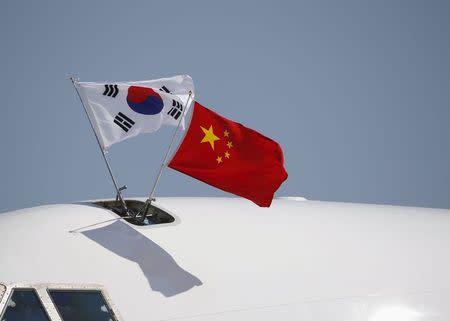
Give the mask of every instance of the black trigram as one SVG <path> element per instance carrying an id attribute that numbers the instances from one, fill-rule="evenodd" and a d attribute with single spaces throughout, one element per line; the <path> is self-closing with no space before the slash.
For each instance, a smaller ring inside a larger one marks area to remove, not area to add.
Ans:
<path id="1" fill-rule="evenodd" d="M 115 83 L 114 85 L 110 84 L 105 84 L 105 92 L 104 90 L 103 95 L 115 98 L 119 92 L 118 86 Z"/>
<path id="2" fill-rule="evenodd" d="M 169 94 L 173 94 L 172 93 L 166 86 L 162 86 L 159 90 L 165 92 Z"/>
<path id="3" fill-rule="evenodd" d="M 113 122 L 126 132 L 135 124 L 135 122 L 125 115 L 123 113 L 119 112 L 115 117 Z"/>
<path id="4" fill-rule="evenodd" d="M 183 104 L 175 100 L 172 100 L 172 106 L 168 113 L 167 114 L 177 119 L 179 118 L 183 110 Z"/>

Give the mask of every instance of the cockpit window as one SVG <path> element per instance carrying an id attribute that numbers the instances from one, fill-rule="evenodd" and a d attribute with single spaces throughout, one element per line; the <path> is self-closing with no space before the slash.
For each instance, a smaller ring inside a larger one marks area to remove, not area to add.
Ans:
<path id="1" fill-rule="evenodd" d="M 114 314 L 106 302 L 101 292 L 97 290 L 49 290 L 48 292 L 56 307 L 63 321 L 77 321 L 81 320 L 86 321 L 116 321 Z"/>
<path id="2" fill-rule="evenodd" d="M 5 311 L 1 318 L 2 321 L 50 321 L 50 320 L 44 309 L 42 304 L 37 295 L 35 290 L 31 289 L 14 289 L 6 305 Z"/>

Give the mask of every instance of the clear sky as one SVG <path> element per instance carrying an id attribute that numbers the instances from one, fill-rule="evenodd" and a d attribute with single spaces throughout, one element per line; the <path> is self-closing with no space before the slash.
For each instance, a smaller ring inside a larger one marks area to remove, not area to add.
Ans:
<path id="1" fill-rule="evenodd" d="M 68 77 L 74 75 L 85 81 L 150 79 L 187 73 L 193 77 L 198 101 L 226 117 L 242 123 L 278 141 L 283 148 L 289 178 L 278 191 L 278 196 L 302 196 L 316 200 L 361 202 L 450 208 L 450 1 L 444 1 L 185 1 L 37 1 L 5 0 L 0 2 L 1 67 L 0 86 L 2 119 L 0 129 L 0 212 L 34 205 L 113 197 L 114 190 L 87 120 Z M 113 169 L 120 183 L 128 185 L 127 196 L 146 196 L 151 189 L 173 128 L 165 128 L 154 134 L 144 135 L 113 146 L 109 155 Z M 227 194 L 169 169 L 164 173 L 157 196 L 223 196 Z"/>

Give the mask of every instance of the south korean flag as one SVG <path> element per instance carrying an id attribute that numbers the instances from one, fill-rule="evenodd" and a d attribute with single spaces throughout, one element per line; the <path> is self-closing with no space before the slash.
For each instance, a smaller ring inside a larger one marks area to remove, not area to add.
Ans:
<path id="1" fill-rule="evenodd" d="M 187 75 L 180 75 L 169 78 L 141 81 L 117 82 L 75 82 L 76 87 L 87 110 L 89 117 L 98 136 L 103 149 L 106 150 L 113 144 L 138 135 L 157 131 L 163 125 L 177 126 L 181 120 L 181 128 L 185 129 L 185 117 L 194 99 L 194 86 L 192 78 Z"/>

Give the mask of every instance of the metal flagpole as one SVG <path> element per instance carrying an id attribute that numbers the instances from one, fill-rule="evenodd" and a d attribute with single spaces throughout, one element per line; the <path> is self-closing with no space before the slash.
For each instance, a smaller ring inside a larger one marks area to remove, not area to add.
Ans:
<path id="1" fill-rule="evenodd" d="M 177 133 L 181 124 L 183 118 L 184 118 L 187 108 L 191 102 L 192 91 L 189 91 L 189 95 L 185 105 L 181 116 L 177 126 L 174 132 L 170 143 L 165 155 L 158 174 L 148 198 L 145 203 L 145 204 L 139 212 L 134 215 L 134 217 L 141 216 L 140 220 L 143 221 L 145 218 L 149 207 L 154 199 L 154 193 L 162 175 L 163 170 L 167 166 L 166 162 L 174 142 Z"/>
<path id="2" fill-rule="evenodd" d="M 116 189 L 117 197 L 120 201 L 126 214 L 128 215 L 129 211 L 125 202 L 122 196 L 121 191 L 126 188 L 125 186 L 121 188 L 119 188 L 112 172 L 112 170 L 107 158 L 104 150 L 102 147 L 98 136 L 93 125 L 90 117 L 82 99 L 77 86 L 79 79 L 75 79 L 74 77 L 70 77 L 79 98 L 87 117 L 91 127 L 93 131 L 105 162 L 109 173 L 113 182 L 115 189 Z"/>

